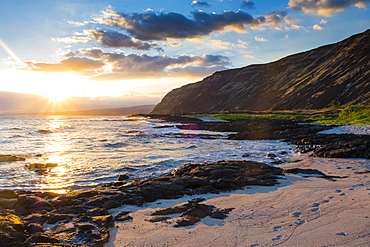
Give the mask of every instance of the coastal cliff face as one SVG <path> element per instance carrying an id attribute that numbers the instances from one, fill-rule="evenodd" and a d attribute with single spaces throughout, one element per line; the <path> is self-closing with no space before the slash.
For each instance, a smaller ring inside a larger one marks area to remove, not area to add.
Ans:
<path id="1" fill-rule="evenodd" d="M 167 94 L 151 113 L 155 114 L 203 113 L 227 111 L 268 110 L 289 110 L 310 108 L 317 109 L 326 108 L 333 100 L 338 101 L 341 105 L 360 104 L 370 103 L 370 29 L 334 44 L 324 46 L 308 51 L 289 56 L 268 64 L 252 65 L 246 67 L 217 72 L 199 82 L 189 84 L 173 90 Z"/>

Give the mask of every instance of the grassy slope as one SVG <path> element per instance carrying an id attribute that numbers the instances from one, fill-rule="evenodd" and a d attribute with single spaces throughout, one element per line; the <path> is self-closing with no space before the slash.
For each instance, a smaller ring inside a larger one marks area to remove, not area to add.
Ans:
<path id="1" fill-rule="evenodd" d="M 370 106 L 348 106 L 341 110 L 328 109 L 325 111 L 295 111 L 263 113 L 259 112 L 259 113 L 221 114 L 214 114 L 210 115 L 211 117 L 228 120 L 233 119 L 250 119 L 259 118 L 282 119 L 291 120 L 299 122 L 310 122 L 322 124 L 340 124 L 363 125 L 370 125 Z M 197 117 L 200 115 L 188 115 L 188 117 Z"/>

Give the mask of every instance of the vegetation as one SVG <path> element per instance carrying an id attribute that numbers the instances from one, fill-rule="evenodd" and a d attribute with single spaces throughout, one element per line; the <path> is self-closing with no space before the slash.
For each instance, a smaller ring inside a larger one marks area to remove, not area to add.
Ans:
<path id="1" fill-rule="evenodd" d="M 341 124 L 362 125 L 366 125 L 370 124 L 370 106 L 347 106 L 339 112 L 338 117 L 334 119 L 324 119 L 316 121 L 318 123 L 330 123 Z"/>
<path id="2" fill-rule="evenodd" d="M 212 114 L 208 116 L 212 117 L 225 120 L 240 119 L 247 119 L 266 118 L 271 119 L 290 120 L 300 122 L 311 122 L 321 124 L 340 124 L 363 125 L 370 125 L 370 106 L 348 106 L 341 110 L 334 110 L 332 109 L 338 107 L 338 102 L 333 102 L 332 106 L 330 111 L 306 111 L 286 112 L 264 113 L 257 113 L 223 114 Z M 196 118 L 202 115 L 186 115 L 186 117 L 192 117 Z"/>

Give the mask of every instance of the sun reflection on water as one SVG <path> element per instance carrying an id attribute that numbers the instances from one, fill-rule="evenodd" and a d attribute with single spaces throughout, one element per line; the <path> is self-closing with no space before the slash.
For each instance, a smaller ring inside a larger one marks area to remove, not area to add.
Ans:
<path id="1" fill-rule="evenodd" d="M 43 175 L 39 185 L 40 189 L 54 192 L 59 193 L 66 193 L 73 184 L 70 180 L 70 170 L 69 168 L 70 156 L 68 153 L 71 147 L 71 141 L 66 133 L 63 132 L 62 127 L 64 127 L 65 123 L 62 116 L 50 116 L 46 125 L 44 129 L 49 130 L 49 134 L 43 136 L 43 141 L 45 146 L 44 150 L 44 154 L 42 157 L 42 161 L 45 165 L 54 163 L 58 165 L 49 168 Z"/>

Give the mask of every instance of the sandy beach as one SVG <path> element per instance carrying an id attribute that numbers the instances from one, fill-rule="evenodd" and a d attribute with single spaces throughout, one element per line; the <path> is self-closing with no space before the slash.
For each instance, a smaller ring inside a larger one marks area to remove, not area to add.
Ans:
<path id="1" fill-rule="evenodd" d="M 297 157 L 298 161 L 294 159 L 290 163 L 280 166 L 284 168 L 306 168 L 317 169 L 328 175 L 345 177 L 333 181 L 312 176 L 300 175 L 286 175 L 279 185 L 268 187 L 255 186 L 236 191 L 214 195 L 187 196 L 176 200 L 162 200 L 147 204 L 142 207 L 127 206 L 114 210 L 118 211 L 127 210 L 131 211 L 132 221 L 121 223 L 116 222 L 117 227 L 111 230 L 111 238 L 108 247 L 135 246 L 254 246 L 370 246 L 370 160 L 364 159 L 335 159 L 304 157 Z M 172 219 L 162 222 L 152 223 L 147 221 L 155 210 L 181 204 L 195 197 L 203 197 L 207 200 L 202 203 L 220 208 L 234 208 L 226 219 L 222 220 L 212 219 L 207 217 L 195 225 L 186 227 L 174 227 L 174 223 L 179 215 L 171 215 Z"/>

